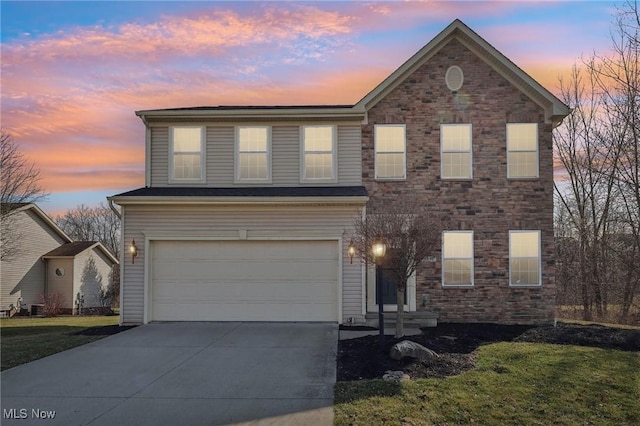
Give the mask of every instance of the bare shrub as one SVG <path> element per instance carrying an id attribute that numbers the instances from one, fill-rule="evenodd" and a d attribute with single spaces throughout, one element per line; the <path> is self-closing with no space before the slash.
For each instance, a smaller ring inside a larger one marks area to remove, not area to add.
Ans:
<path id="1" fill-rule="evenodd" d="M 63 309 L 63 298 L 61 294 L 57 293 L 44 293 L 40 295 L 40 301 L 43 305 L 43 315 L 46 317 L 53 317 L 57 316 L 61 314 Z"/>

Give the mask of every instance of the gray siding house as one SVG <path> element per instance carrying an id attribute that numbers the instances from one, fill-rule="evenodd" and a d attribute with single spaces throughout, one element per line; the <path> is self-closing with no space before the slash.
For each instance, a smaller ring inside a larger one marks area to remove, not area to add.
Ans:
<path id="1" fill-rule="evenodd" d="M 554 315 L 552 200 L 553 184 L 551 133 L 569 111 L 565 105 L 460 21 L 456 20 L 355 105 L 281 106 L 220 106 L 137 111 L 146 128 L 146 186 L 108 198 L 122 207 L 121 323 L 146 323 L 152 321 L 327 321 L 352 324 L 366 323 L 369 314 L 377 311 L 374 274 L 357 261 L 351 263 L 347 251 L 354 216 L 365 214 L 368 200 L 390 202 L 409 193 L 451 215 L 451 228 L 442 234 L 442 249 L 435 262 L 426 262 L 410 280 L 404 309 L 418 318 L 424 312 L 447 321 L 522 323 L 548 322 Z M 384 307 L 388 310 L 399 309 L 395 301 Z M 135 241 L 136 257 L 127 254 Z"/>
<path id="2" fill-rule="evenodd" d="M 113 266 L 118 264 L 118 260 L 99 242 L 75 242 L 67 235 L 35 204 L 24 203 L 22 204 L 2 204 L 3 211 L 10 212 L 3 224 L 3 232 L 10 232 L 17 243 L 14 255 L 0 261 L 0 311 L 9 314 L 14 309 L 21 308 L 37 314 L 37 306 L 42 305 L 42 294 L 59 294 L 64 311 L 71 313 L 75 306 L 75 301 L 79 293 L 84 299 L 84 307 L 100 307 L 98 296 L 100 289 L 108 286 Z"/>

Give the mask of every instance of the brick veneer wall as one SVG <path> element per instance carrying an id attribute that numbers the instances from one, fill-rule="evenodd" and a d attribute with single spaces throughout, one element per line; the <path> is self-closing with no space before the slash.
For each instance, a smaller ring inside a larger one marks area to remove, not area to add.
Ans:
<path id="1" fill-rule="evenodd" d="M 362 126 L 363 181 L 373 202 L 388 202 L 404 194 L 414 194 L 431 207 L 449 213 L 451 230 L 474 230 L 474 288 L 443 288 L 441 281 L 441 252 L 436 252 L 436 262 L 424 262 L 417 274 L 417 309 L 438 312 L 440 321 L 452 322 L 538 323 L 553 320 L 555 312 L 553 205 L 552 125 L 545 122 L 542 109 L 458 41 L 453 39 L 425 64 L 394 89 L 368 112 L 368 124 Z M 440 180 L 440 123 L 473 123 L 473 180 Z M 406 124 L 407 140 L 407 179 L 403 181 L 375 181 L 374 176 L 374 124 Z M 541 287 L 509 287 L 509 230 L 541 230 L 542 282 Z M 539 145 L 539 179 L 507 180 L 506 137 L 506 124 L 512 122 L 538 123 Z M 464 73 L 464 84 L 456 94 L 447 89 L 444 76 L 451 65 L 459 65 Z M 422 294 L 428 297 L 427 307 L 422 306 Z"/>

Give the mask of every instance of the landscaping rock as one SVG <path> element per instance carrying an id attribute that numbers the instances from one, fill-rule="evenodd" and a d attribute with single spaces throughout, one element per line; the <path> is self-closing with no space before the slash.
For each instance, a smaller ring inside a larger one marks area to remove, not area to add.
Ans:
<path id="1" fill-rule="evenodd" d="M 393 359 L 400 360 L 406 357 L 411 357 L 423 361 L 440 357 L 437 353 L 415 342 L 407 340 L 405 340 L 395 344 L 391 349 L 389 356 Z"/>
<path id="2" fill-rule="evenodd" d="M 410 376 L 405 373 L 402 371 L 392 371 L 388 370 L 390 371 L 386 371 L 382 378 L 385 381 L 401 382 L 410 380 Z"/>

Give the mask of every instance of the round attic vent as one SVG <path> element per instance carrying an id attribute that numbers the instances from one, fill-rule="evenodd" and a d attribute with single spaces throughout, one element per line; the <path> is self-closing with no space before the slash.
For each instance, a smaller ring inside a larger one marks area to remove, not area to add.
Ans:
<path id="1" fill-rule="evenodd" d="M 464 81 L 464 76 L 462 71 L 460 67 L 456 66 L 451 66 L 447 71 L 445 76 L 445 80 L 448 88 L 452 91 L 457 91 L 461 88 Z"/>

